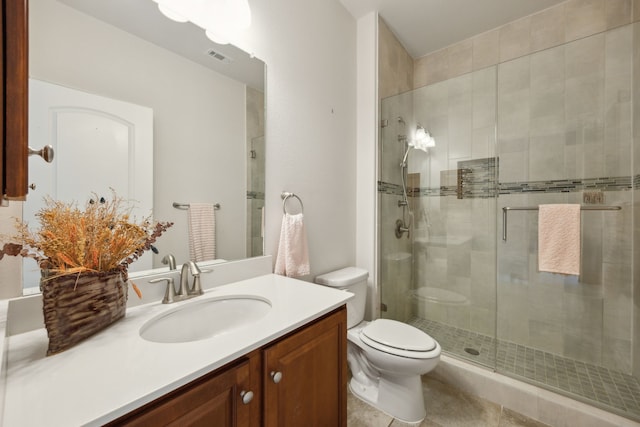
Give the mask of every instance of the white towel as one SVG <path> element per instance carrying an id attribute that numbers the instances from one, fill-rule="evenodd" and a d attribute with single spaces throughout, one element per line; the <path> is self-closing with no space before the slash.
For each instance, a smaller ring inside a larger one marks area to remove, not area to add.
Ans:
<path id="1" fill-rule="evenodd" d="M 297 277 L 310 274 L 310 270 L 307 241 L 303 217 L 303 213 L 294 215 L 284 214 L 282 222 L 281 232 L 275 267 L 275 273 L 289 277 Z"/>
<path id="2" fill-rule="evenodd" d="M 195 261 L 199 261 L 212 260 L 216 258 L 215 223 L 215 209 L 213 204 L 201 203 L 190 203 L 188 211 L 189 239 L 189 248 L 190 260 Z"/>
<path id="3" fill-rule="evenodd" d="M 580 205 L 574 204 L 539 205 L 538 244 L 538 266 L 540 271 L 572 275 L 580 275 L 580 233 L 581 229 L 580 220 Z"/>

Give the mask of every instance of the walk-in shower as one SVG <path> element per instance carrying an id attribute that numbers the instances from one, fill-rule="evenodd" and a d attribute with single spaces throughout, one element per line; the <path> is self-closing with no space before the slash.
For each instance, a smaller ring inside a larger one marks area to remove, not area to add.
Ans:
<path id="1" fill-rule="evenodd" d="M 419 327 L 434 337 L 448 354 L 640 421 L 640 385 L 634 373 L 633 351 L 639 333 L 633 331 L 633 301 L 634 217 L 634 182 L 639 182 L 634 157 L 639 158 L 633 135 L 640 85 L 636 68 L 640 62 L 640 23 L 626 25 L 470 72 L 382 100 L 380 117 L 398 125 L 380 128 L 378 187 L 378 273 L 383 317 L 404 321 Z M 537 211 L 516 208 L 557 203 L 574 203 L 589 207 L 610 206 L 616 210 L 585 209 L 581 215 L 582 268 L 579 276 L 567 276 L 537 271 Z M 438 141 L 425 154 L 397 141 L 403 133 L 398 117 L 408 124 L 425 123 Z M 410 237 L 396 238 L 396 222 L 407 205 L 407 222 L 412 222 Z M 504 207 L 513 207 L 508 219 L 508 240 L 502 241 L 502 212 Z"/>

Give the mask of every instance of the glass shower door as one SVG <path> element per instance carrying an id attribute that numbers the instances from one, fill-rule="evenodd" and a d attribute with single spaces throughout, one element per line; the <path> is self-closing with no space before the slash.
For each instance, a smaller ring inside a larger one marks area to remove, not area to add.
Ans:
<path id="1" fill-rule="evenodd" d="M 499 342 L 497 371 L 637 419 L 640 418 L 640 383 L 632 374 L 633 346 L 633 251 L 634 215 L 632 186 L 633 156 L 632 124 L 633 106 L 631 99 L 634 81 L 633 56 L 639 33 L 634 23 L 499 64 L 498 73 L 498 152 L 500 159 L 500 207 L 537 207 L 543 204 L 577 204 L 593 208 L 620 207 L 620 210 L 583 210 L 581 216 L 580 275 L 563 275 L 540 271 L 538 263 L 538 210 L 509 210 L 506 242 L 498 235 L 498 316 L 497 331 Z"/>
<path id="2" fill-rule="evenodd" d="M 496 67 L 491 67 L 382 100 L 381 111 L 383 122 L 380 145 L 379 198 L 379 261 L 382 311 L 382 316 L 407 322 L 423 330 L 437 340 L 448 354 L 491 367 L 495 367 L 496 290 L 495 286 L 496 246 L 496 203 L 497 189 L 495 149 L 496 85 Z M 397 237 L 395 231 L 397 221 L 403 218 L 402 206 L 398 205 L 403 199 L 401 162 L 406 153 L 406 173 L 409 232 Z M 426 152 L 410 149 L 407 153 L 408 145 L 418 125 L 423 126 L 435 138 L 435 145 Z"/>

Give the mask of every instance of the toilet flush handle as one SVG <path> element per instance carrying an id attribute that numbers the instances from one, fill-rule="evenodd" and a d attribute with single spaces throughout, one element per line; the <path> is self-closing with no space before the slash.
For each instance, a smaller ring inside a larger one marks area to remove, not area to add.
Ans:
<path id="1" fill-rule="evenodd" d="M 280 382 L 282 378 L 282 373 L 278 371 L 279 372 L 272 371 L 270 374 L 271 377 L 274 383 L 276 383 L 276 384 Z"/>

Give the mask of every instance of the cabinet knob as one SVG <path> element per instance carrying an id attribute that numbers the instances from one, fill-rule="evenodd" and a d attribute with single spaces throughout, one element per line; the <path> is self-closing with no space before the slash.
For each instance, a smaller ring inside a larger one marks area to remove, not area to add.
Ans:
<path id="1" fill-rule="evenodd" d="M 251 391 L 244 391 L 244 390 L 240 392 L 240 395 L 244 404 L 247 404 L 251 402 L 254 396 L 253 392 Z"/>
<path id="2" fill-rule="evenodd" d="M 280 382 L 282 378 L 282 373 L 278 371 L 279 372 L 272 371 L 270 374 L 271 377 L 274 383 L 276 383 L 276 384 Z"/>
<path id="3" fill-rule="evenodd" d="M 36 190 L 36 185 L 35 183 L 31 183 L 29 186 L 30 189 L 32 190 Z"/>
<path id="4" fill-rule="evenodd" d="M 54 155 L 54 150 L 52 146 L 51 145 L 47 145 L 42 148 L 43 149 L 38 150 L 28 147 L 28 154 L 29 156 L 34 155 L 38 155 L 42 157 L 47 163 L 51 163 L 53 161 Z"/>

